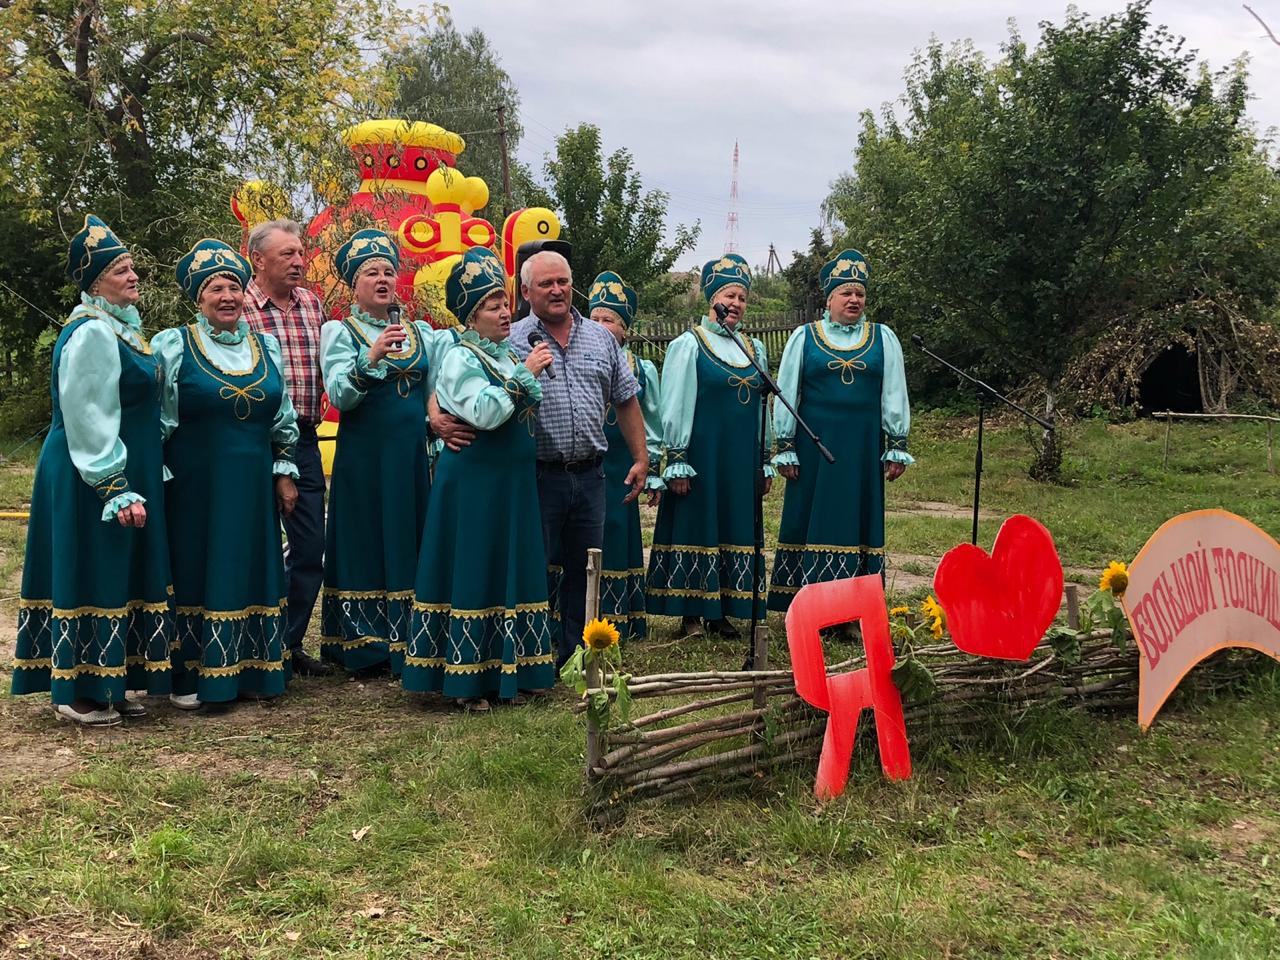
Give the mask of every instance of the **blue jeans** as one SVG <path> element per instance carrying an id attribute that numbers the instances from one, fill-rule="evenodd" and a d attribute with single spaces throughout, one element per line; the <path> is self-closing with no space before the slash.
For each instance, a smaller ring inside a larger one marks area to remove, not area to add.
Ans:
<path id="1" fill-rule="evenodd" d="M 585 623 L 587 549 L 603 547 L 605 508 L 605 483 L 602 465 L 574 474 L 539 461 L 537 468 L 537 479 L 545 547 L 548 563 L 563 566 L 563 573 L 558 598 L 560 621 L 557 657 L 557 673 L 580 644 Z"/>
<path id="2" fill-rule="evenodd" d="M 286 578 L 288 599 L 286 644 L 294 653 L 303 651 L 303 641 L 323 579 L 323 561 L 325 541 L 325 479 L 314 425 L 299 422 L 300 433 L 296 453 L 298 499 L 291 515 L 283 521 L 289 544 L 289 552 L 286 564 Z"/>

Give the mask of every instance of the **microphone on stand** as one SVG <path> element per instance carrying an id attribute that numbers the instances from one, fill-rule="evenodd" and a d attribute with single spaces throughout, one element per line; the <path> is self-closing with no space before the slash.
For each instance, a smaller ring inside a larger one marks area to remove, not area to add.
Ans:
<path id="1" fill-rule="evenodd" d="M 530 347 L 535 347 L 536 345 L 545 341 L 543 334 L 536 330 L 529 333 L 527 340 Z M 555 379 L 556 375 L 554 371 L 553 366 L 549 365 L 544 369 L 549 379 Z"/>
<path id="2" fill-rule="evenodd" d="M 925 349 L 925 344 L 922 336 L 919 333 L 911 335 L 911 342 L 917 347 L 921 349 Z"/>
<path id="3" fill-rule="evenodd" d="M 712 308 L 716 315 L 719 322 L 723 325 L 729 314 L 729 310 L 724 304 L 718 303 L 712 304 Z"/>
<path id="4" fill-rule="evenodd" d="M 388 307 L 388 319 L 390 325 L 399 325 L 400 321 L 401 309 L 399 304 L 393 302 Z M 395 348 L 395 352 L 401 352 L 404 348 L 406 341 L 402 338 Z"/>

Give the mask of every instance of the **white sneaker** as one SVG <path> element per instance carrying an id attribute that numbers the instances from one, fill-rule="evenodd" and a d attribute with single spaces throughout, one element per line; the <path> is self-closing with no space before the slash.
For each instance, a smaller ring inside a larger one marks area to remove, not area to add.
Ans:
<path id="1" fill-rule="evenodd" d="M 116 725 L 122 723 L 122 718 L 119 712 L 110 707 L 82 711 L 78 711 L 70 704 L 58 704 L 53 707 L 56 715 L 63 719 L 67 719 L 84 726 L 102 727 Z"/>
<path id="2" fill-rule="evenodd" d="M 199 698 L 197 693 L 183 695 L 175 694 L 170 694 L 170 700 L 173 705 L 179 709 L 189 711 L 201 709 L 202 703 Z"/>

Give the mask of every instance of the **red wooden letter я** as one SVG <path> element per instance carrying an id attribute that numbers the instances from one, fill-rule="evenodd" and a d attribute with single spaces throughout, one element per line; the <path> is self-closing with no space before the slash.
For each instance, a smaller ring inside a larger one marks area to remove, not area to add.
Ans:
<path id="1" fill-rule="evenodd" d="M 881 576 L 870 575 L 807 585 L 797 593 L 786 616 L 786 630 L 797 694 L 812 706 L 829 714 L 815 785 L 815 794 L 824 801 L 841 795 L 847 783 L 853 746 L 862 709 L 873 708 L 882 769 L 889 780 L 909 779 L 911 763 L 900 694 L 890 674 L 895 663 Z M 833 676 L 827 675 L 820 629 L 860 620 L 867 664 L 860 670 Z"/>

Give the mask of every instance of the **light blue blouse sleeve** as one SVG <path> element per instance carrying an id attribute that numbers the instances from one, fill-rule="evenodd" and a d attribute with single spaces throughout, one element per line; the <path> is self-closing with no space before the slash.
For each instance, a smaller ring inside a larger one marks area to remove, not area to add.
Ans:
<path id="1" fill-rule="evenodd" d="M 170 328 L 157 333 L 150 341 L 153 354 L 161 366 L 161 423 L 163 439 L 167 440 L 173 433 L 178 425 L 178 390 L 177 381 L 184 354 L 183 334 L 181 328 Z"/>
<path id="2" fill-rule="evenodd" d="M 445 354 L 436 387 L 437 400 L 442 409 L 465 421 L 480 430 L 492 430 L 503 424 L 516 412 L 517 398 L 504 387 L 493 385 L 485 371 L 482 362 L 467 346 L 456 346 Z"/>
<path id="3" fill-rule="evenodd" d="M 436 330 L 426 321 L 415 321 L 418 332 L 422 339 L 427 357 L 428 365 L 426 383 L 426 392 L 428 397 L 436 391 L 439 374 L 444 357 L 456 341 L 450 331 L 445 329 Z"/>
<path id="4" fill-rule="evenodd" d="M 102 521 L 113 521 L 120 510 L 134 503 L 146 503 L 145 498 L 131 490 L 124 472 L 127 460 L 127 451 L 119 436 L 121 412 L 119 395 L 120 361 L 117 337 L 105 320 L 89 319 L 75 330 L 63 345 L 57 370 L 59 403 L 63 417 L 71 460 L 84 482 L 94 488 L 103 503 Z"/>
<path id="5" fill-rule="evenodd" d="M 385 364 L 371 365 L 367 357 L 367 348 L 357 343 L 342 321 L 330 320 L 323 325 L 321 339 L 321 367 L 326 390 L 331 404 L 341 411 L 353 409 L 360 404 L 373 380 L 384 380 L 388 372 Z"/>
<path id="6" fill-rule="evenodd" d="M 880 325 L 883 353 L 883 372 L 881 402 L 882 424 L 886 449 L 882 460 L 910 465 L 916 461 L 907 451 L 907 442 L 910 426 L 910 413 L 903 352 L 900 342 L 896 336 L 888 327 Z"/>
<path id="7" fill-rule="evenodd" d="M 273 466 L 273 475 L 298 478 L 299 472 L 296 466 L 296 448 L 299 437 L 296 411 L 292 403 L 287 384 L 284 380 L 284 368 L 281 349 L 275 336 L 264 333 L 259 335 L 282 380 L 283 389 L 281 403 L 274 418 L 271 431 Z"/>
<path id="8" fill-rule="evenodd" d="M 161 421 L 162 439 L 167 440 L 178 427 L 178 390 L 177 381 L 184 354 L 184 343 L 181 328 L 170 328 L 156 334 L 150 341 L 152 350 L 160 366 L 161 376 Z M 164 464 L 162 468 L 162 479 L 166 482 L 172 479 L 173 475 L 168 465 Z"/>
<path id="9" fill-rule="evenodd" d="M 798 409 L 800 402 L 800 385 L 802 380 L 805 338 L 805 326 L 801 325 L 790 336 L 784 350 L 779 368 L 778 382 L 783 395 Z M 796 421 L 788 409 L 774 398 L 773 427 L 777 438 L 776 453 L 773 459 L 773 466 L 797 466 L 798 462 L 795 447 Z"/>
<path id="10" fill-rule="evenodd" d="M 766 478 L 772 478 L 776 476 L 776 471 L 770 460 L 774 449 L 774 438 L 775 434 L 772 417 L 767 410 L 764 417 L 765 423 L 765 450 L 763 460 L 763 473 Z M 769 369 L 768 363 L 767 350 L 763 342 L 756 338 L 752 338 L 758 363 L 764 371 Z M 769 397 L 764 402 L 769 403 Z"/>
<path id="11" fill-rule="evenodd" d="M 649 475 L 646 482 L 646 489 L 666 489 L 661 477 L 662 437 L 662 426 L 660 400 L 661 394 L 659 375 L 655 365 L 651 361 L 640 359 L 638 363 L 645 377 L 646 388 L 641 399 L 641 406 L 646 432 L 646 444 L 649 460 Z"/>
<path id="12" fill-rule="evenodd" d="M 666 458 L 666 467 L 662 475 L 662 480 L 697 477 L 696 471 L 687 461 L 687 449 L 691 438 L 697 397 L 697 376 L 696 367 L 698 347 L 695 333 L 687 332 L 677 337 L 668 347 L 664 363 L 660 403 L 663 440 Z"/>

